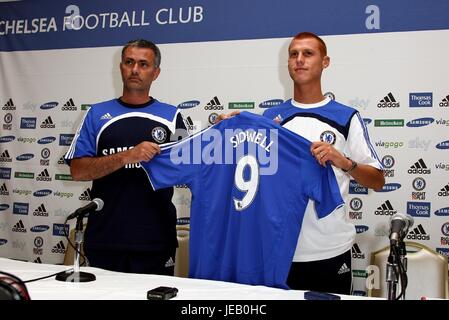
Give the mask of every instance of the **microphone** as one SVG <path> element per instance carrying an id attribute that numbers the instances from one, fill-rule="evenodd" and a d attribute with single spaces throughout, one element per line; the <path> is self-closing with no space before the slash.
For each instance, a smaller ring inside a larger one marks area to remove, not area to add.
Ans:
<path id="1" fill-rule="evenodd" d="M 413 225 L 414 221 L 414 220 L 411 216 L 407 215 L 399 214 L 400 213 L 393 215 L 390 219 L 390 243 L 393 245 L 397 244 L 398 241 L 403 239 L 405 236 L 409 228 Z"/>
<path id="2" fill-rule="evenodd" d="M 104 203 L 100 198 L 96 198 L 83 207 L 79 208 L 67 217 L 67 220 L 70 220 L 79 216 L 83 216 L 90 212 L 91 211 L 99 211 L 103 209 Z"/>

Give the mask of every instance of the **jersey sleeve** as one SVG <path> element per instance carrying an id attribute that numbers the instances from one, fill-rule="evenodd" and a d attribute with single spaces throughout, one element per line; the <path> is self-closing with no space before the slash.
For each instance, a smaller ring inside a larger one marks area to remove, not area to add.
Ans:
<path id="1" fill-rule="evenodd" d="M 333 212 L 336 209 L 340 207 L 344 204 L 336 178 L 330 164 L 325 167 L 318 166 L 315 170 L 308 172 L 314 172 L 315 177 L 311 177 L 310 181 L 312 181 L 309 197 L 314 200 L 315 209 L 317 213 L 319 218 L 322 218 Z"/>
<path id="2" fill-rule="evenodd" d="M 359 112 L 356 112 L 352 118 L 350 124 L 345 155 L 351 157 L 355 161 L 364 164 L 369 165 L 378 169 L 383 169 L 382 165 L 372 144 L 369 135 L 368 130 Z"/>
<path id="3" fill-rule="evenodd" d="M 161 145 L 161 153 L 148 162 L 141 162 L 142 167 L 146 173 L 154 190 L 169 187 L 180 184 L 185 184 L 191 187 L 196 179 L 200 176 L 201 164 L 193 164 L 191 155 L 192 139 L 186 139 L 179 142 Z"/>
<path id="4" fill-rule="evenodd" d="M 92 120 L 93 118 L 92 113 L 93 115 L 92 107 L 86 114 L 82 121 L 68 150 L 65 156 L 66 161 L 70 166 L 70 162 L 72 159 L 86 157 L 93 157 L 97 156 L 96 143 L 96 136 L 95 128 L 94 124 Z"/>

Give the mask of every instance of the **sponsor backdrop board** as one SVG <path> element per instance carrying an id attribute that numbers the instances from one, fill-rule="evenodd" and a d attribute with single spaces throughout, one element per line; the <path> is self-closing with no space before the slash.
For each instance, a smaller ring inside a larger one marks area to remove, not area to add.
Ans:
<path id="1" fill-rule="evenodd" d="M 337 100 L 359 110 L 370 132 L 372 142 L 386 169 L 386 184 L 381 193 L 368 190 L 351 182 L 347 216 L 357 228 L 357 240 L 352 249 L 355 294 L 365 295 L 370 253 L 388 244 L 388 220 L 394 213 L 406 213 L 414 216 L 415 222 L 406 239 L 418 241 L 448 256 L 449 249 L 449 90 L 447 86 L 449 46 L 448 1 L 442 0 L 429 2 L 418 0 L 411 7 L 406 0 L 373 2 L 350 0 L 342 4 L 332 1 L 306 3 L 290 0 L 274 5 L 272 1 L 205 1 L 107 1 L 44 1 L 0 3 L 0 256 L 41 263 L 62 263 L 67 244 L 64 234 L 73 225 L 64 225 L 65 218 L 74 210 L 90 201 L 90 183 L 72 182 L 69 169 L 61 160 L 90 104 L 120 96 L 121 80 L 118 68 L 121 46 L 130 39 L 147 38 L 159 44 L 162 52 L 162 74 L 153 85 L 151 95 L 181 108 L 191 131 L 195 132 L 210 125 L 218 113 L 244 110 L 258 113 L 291 97 L 292 85 L 286 67 L 288 45 L 291 37 L 300 31 L 312 31 L 322 36 L 327 43 L 331 62 L 323 77 L 323 89 Z M 183 186 L 176 186 L 174 201 L 182 222 L 189 222 L 190 192 Z"/>

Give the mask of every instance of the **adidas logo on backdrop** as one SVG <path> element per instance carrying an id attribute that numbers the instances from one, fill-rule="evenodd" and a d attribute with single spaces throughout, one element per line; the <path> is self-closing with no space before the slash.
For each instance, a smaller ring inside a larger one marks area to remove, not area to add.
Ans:
<path id="1" fill-rule="evenodd" d="M 70 98 L 63 106 L 61 109 L 63 111 L 76 111 L 77 109 L 77 107 L 76 107 L 72 98 Z"/>
<path id="2" fill-rule="evenodd" d="M 409 170 L 407 172 L 410 174 L 430 174 L 431 172 L 431 170 L 427 167 L 422 158 L 421 158 L 411 166 Z"/>
<path id="3" fill-rule="evenodd" d="M 2 110 L 16 110 L 16 108 L 11 98 L 5 103 L 5 104 L 2 108 Z"/>
<path id="4" fill-rule="evenodd" d="M 412 230 L 407 234 L 406 238 L 410 240 L 430 240 L 430 236 L 427 234 L 422 225 L 423 224 L 420 224 Z"/>
<path id="5" fill-rule="evenodd" d="M 55 128 L 55 124 L 53 122 L 52 118 L 49 116 L 41 123 L 40 128 Z"/>
<path id="6" fill-rule="evenodd" d="M 380 101 L 377 105 L 378 108 L 396 108 L 400 107 L 400 103 L 396 101 L 396 100 L 392 94 L 391 92 L 381 100 Z"/>
<path id="7" fill-rule="evenodd" d="M 442 100 L 439 104 L 440 107 L 449 107 L 449 95 L 446 96 L 446 97 L 442 99 Z"/>
<path id="8" fill-rule="evenodd" d="M 206 110 L 223 110 L 224 108 L 223 104 L 222 106 L 217 96 L 215 96 L 211 101 L 207 103 L 207 105 L 203 108 Z"/>

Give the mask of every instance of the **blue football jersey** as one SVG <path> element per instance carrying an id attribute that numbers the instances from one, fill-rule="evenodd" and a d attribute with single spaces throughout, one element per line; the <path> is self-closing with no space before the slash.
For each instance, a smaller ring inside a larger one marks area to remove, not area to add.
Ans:
<path id="1" fill-rule="evenodd" d="M 295 134 L 264 117 L 246 112 L 221 122 L 177 143 L 164 146 L 160 155 L 142 165 L 147 172 L 151 183 L 155 189 L 186 183 L 192 193 L 192 201 L 190 217 L 190 277 L 287 288 L 286 281 L 300 230 L 304 211 L 309 198 L 313 198 L 319 216 L 324 217 L 343 204 L 333 171 L 330 167 L 321 167 L 311 155 L 309 141 Z"/>

